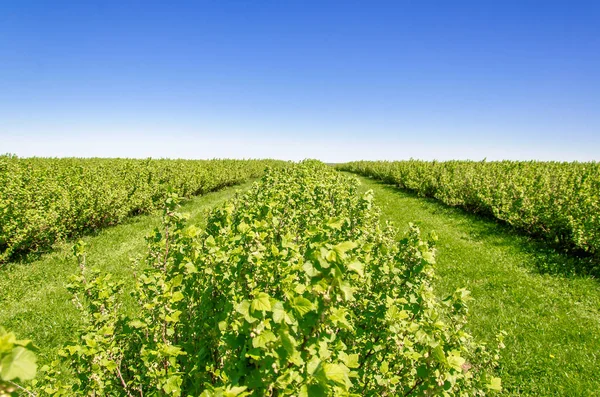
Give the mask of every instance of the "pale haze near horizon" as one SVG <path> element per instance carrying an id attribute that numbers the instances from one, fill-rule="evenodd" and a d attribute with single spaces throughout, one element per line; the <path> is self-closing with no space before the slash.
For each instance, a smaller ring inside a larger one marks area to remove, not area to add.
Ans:
<path id="1" fill-rule="evenodd" d="M 326 162 L 337 163 L 358 160 L 404 160 L 412 158 L 426 160 L 529 160 L 554 161 L 598 161 L 599 157 L 593 146 L 587 145 L 585 141 L 580 144 L 566 143 L 561 147 L 560 143 L 538 143 L 516 148 L 508 143 L 481 141 L 469 144 L 448 142 L 443 146 L 427 142 L 426 135 L 421 135 L 424 141 L 395 141 L 391 140 L 355 141 L 338 138 L 311 138 L 309 142 L 301 137 L 295 139 L 270 137 L 266 140 L 257 139 L 251 135 L 231 135 L 226 139 L 223 134 L 190 135 L 181 133 L 175 140 L 172 133 L 151 134 L 121 132 L 121 133 L 72 134 L 26 135 L 4 135 L 1 147 L 3 153 L 15 154 L 21 157 L 94 157 L 203 159 L 218 158 L 271 158 L 297 161 L 307 158 L 315 158 Z"/>

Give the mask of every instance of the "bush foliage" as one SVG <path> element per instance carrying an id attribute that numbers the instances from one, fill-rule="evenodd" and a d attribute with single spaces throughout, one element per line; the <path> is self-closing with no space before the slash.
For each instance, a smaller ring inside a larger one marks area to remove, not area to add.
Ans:
<path id="1" fill-rule="evenodd" d="M 15 254 L 45 248 L 60 240 L 121 222 L 128 216 L 148 212 L 160 207 L 169 194 L 173 192 L 184 197 L 201 194 L 260 176 L 266 166 L 283 163 L 269 160 L 161 160 L 50 158 L 19 158 L 12 156 L 0 156 L 0 262 L 14 258 Z"/>
<path id="2" fill-rule="evenodd" d="M 35 377 L 37 370 L 37 358 L 34 352 L 35 349 L 30 340 L 19 340 L 14 333 L 6 331 L 4 328 L 0 327 L 0 397 L 17 395 L 18 391 L 25 390 L 16 383 L 30 380 Z"/>
<path id="3" fill-rule="evenodd" d="M 138 275 L 133 294 L 139 305 L 139 316 L 128 317 L 118 314 L 122 283 L 86 267 L 83 244 L 74 247 L 82 269 L 69 286 L 86 320 L 80 335 L 61 353 L 69 368 L 53 363 L 34 386 L 41 395 L 172 396 L 372 396 L 399 395 L 461 396 L 484 395 L 500 390 L 500 379 L 492 376 L 502 342 L 490 348 L 473 340 L 466 329 L 469 293 L 462 288 L 444 300 L 437 299 L 430 286 L 435 264 L 434 236 L 424 240 L 415 226 L 399 239 L 392 225 L 380 226 L 372 192 L 358 194 L 358 181 L 336 173 L 319 162 L 306 161 L 296 166 L 270 170 L 247 192 L 213 210 L 204 229 L 186 225 L 185 217 L 175 211 L 179 198 L 172 194 L 166 201 L 163 226 L 148 237 L 148 253 L 144 261 L 145 273 Z"/>
<path id="4" fill-rule="evenodd" d="M 360 161 L 339 165 L 340 169 L 375 178 L 417 192 L 420 196 L 433 197 L 449 205 L 462 207 L 470 211 L 488 214 L 529 233 L 545 237 L 564 246 L 596 254 L 600 253 L 600 163 L 522 162 L 516 161 L 484 162 L 461 161 L 431 162 L 412 160 L 395 162 L 379 161 Z"/>

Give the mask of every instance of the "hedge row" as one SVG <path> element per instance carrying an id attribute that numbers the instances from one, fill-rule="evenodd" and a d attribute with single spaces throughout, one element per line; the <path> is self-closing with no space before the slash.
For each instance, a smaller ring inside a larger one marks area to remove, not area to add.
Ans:
<path id="1" fill-rule="evenodd" d="M 75 376 L 69 381 L 60 380 L 60 363 L 54 364 L 37 384 L 43 395 L 170 396 L 218 397 L 223 396 L 480 396 L 500 389 L 500 380 L 491 375 L 498 358 L 497 347 L 489 349 L 473 340 L 466 330 L 468 292 L 461 288 L 443 301 L 434 294 L 431 284 L 435 254 L 432 241 L 423 240 L 414 226 L 399 240 L 393 227 L 379 225 L 378 210 L 372 205 L 373 193 L 359 194 L 357 179 L 341 175 L 321 163 L 310 161 L 294 166 L 270 171 L 247 192 L 213 210 L 204 229 L 186 225 L 183 217 L 175 211 L 176 197 L 168 198 L 164 224 L 148 238 L 149 250 L 133 294 L 140 307 L 134 318 L 118 316 L 121 286 L 107 275 L 86 271 L 82 245 L 75 248 L 84 273 L 74 278 L 71 287 L 86 319 L 82 333 L 61 354 Z"/>
<path id="2" fill-rule="evenodd" d="M 160 160 L 56 158 L 19 158 L 12 156 L 0 156 L 0 263 L 9 259 L 16 253 L 45 248 L 60 240 L 121 222 L 128 216 L 149 212 L 161 205 L 168 194 L 173 192 L 185 197 L 201 194 L 261 175 L 267 165 L 277 163 L 269 160 Z"/>
<path id="3" fill-rule="evenodd" d="M 462 207 L 470 211 L 489 214 L 531 234 L 539 235 L 569 247 L 597 254 L 600 252 L 600 163 L 592 162 L 588 163 L 542 162 L 533 161 L 527 162 L 512 161 L 492 162 L 453 161 L 434 162 L 412 160 L 395 162 L 358 161 L 340 165 L 339 169 L 345 170 L 384 181 L 417 192 L 420 196 L 433 197 L 449 205 Z"/>

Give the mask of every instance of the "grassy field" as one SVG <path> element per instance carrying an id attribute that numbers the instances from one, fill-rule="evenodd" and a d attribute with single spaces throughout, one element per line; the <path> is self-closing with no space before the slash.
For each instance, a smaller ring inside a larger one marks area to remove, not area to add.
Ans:
<path id="1" fill-rule="evenodd" d="M 383 220 L 392 221 L 401 228 L 409 222 L 414 222 L 426 233 L 433 230 L 439 235 L 436 289 L 441 294 L 446 294 L 459 287 L 467 287 L 475 298 L 470 307 L 470 329 L 476 337 L 491 340 L 498 330 L 508 331 L 500 375 L 507 395 L 552 396 L 585 396 L 600 395 L 600 379 L 597 372 L 600 367 L 600 285 L 599 280 L 577 276 L 577 259 L 562 254 L 493 220 L 485 219 L 445 205 L 431 199 L 424 199 L 391 186 L 361 177 L 362 188 L 375 190 L 375 201 L 382 209 Z"/>
<path id="2" fill-rule="evenodd" d="M 79 322 L 80 314 L 70 300 L 71 295 L 64 289 L 69 277 L 77 272 L 77 264 L 71 249 L 72 243 L 65 243 L 58 246 L 50 253 L 28 263 L 9 263 L 3 268 L 0 283 L 0 324 L 10 330 L 18 330 L 19 337 L 32 339 L 39 348 L 39 355 L 43 364 L 55 356 L 58 348 L 71 339 L 73 331 Z M 82 238 L 87 244 L 87 262 L 89 267 L 97 267 L 103 271 L 110 272 L 132 285 L 134 267 L 128 259 L 146 253 L 145 236 L 161 223 L 161 214 L 156 214 L 132 217 L 120 225 L 102 230 L 95 235 Z M 203 224 L 205 212 L 219 203 L 232 197 L 238 191 L 247 189 L 252 183 L 248 182 L 242 185 L 227 188 L 190 199 L 183 204 L 181 212 L 190 214 L 190 223 Z"/>

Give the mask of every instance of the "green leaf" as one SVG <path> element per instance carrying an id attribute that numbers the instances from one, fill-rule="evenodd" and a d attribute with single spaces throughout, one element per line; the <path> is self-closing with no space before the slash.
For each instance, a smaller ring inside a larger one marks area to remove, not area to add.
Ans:
<path id="1" fill-rule="evenodd" d="M 240 397 L 249 395 L 252 393 L 246 392 L 247 386 L 229 386 L 225 391 L 223 394 L 224 397 Z"/>
<path id="2" fill-rule="evenodd" d="M 386 374 L 389 372 L 389 365 L 388 361 L 383 361 L 381 364 L 379 370 L 380 368 L 381 373 L 385 375 Z"/>
<path id="3" fill-rule="evenodd" d="M 303 266 L 303 269 L 308 276 L 312 278 L 313 277 L 315 277 L 321 274 L 318 270 L 316 270 L 311 262 L 305 262 Z"/>
<path id="4" fill-rule="evenodd" d="M 273 309 L 272 308 L 269 295 L 263 292 L 262 292 L 257 295 L 257 297 L 252 301 L 251 305 L 251 309 L 254 311 L 270 311 Z"/>
<path id="5" fill-rule="evenodd" d="M 354 300 L 353 294 L 354 290 L 354 288 L 350 286 L 347 282 L 343 282 L 339 287 L 342 292 L 344 296 L 344 300 L 346 301 L 350 301 Z"/>
<path id="6" fill-rule="evenodd" d="M 301 317 L 303 316 L 314 309 L 314 304 L 310 301 L 307 299 L 303 297 L 296 297 L 293 301 L 292 307 L 299 313 Z"/>
<path id="7" fill-rule="evenodd" d="M 330 363 L 326 363 L 321 366 L 321 370 L 316 374 L 316 378 L 322 383 L 326 383 L 328 381 L 332 382 L 346 389 L 352 386 L 349 377 L 350 369 L 343 364 Z"/>
<path id="8" fill-rule="evenodd" d="M 263 332 L 252 339 L 252 343 L 254 348 L 266 347 L 266 344 L 277 340 L 276 336 L 271 331 L 267 330 L 263 331 Z"/>
<path id="9" fill-rule="evenodd" d="M 435 264 L 435 256 L 432 252 L 428 251 L 422 254 L 424 260 L 431 264 Z"/>
<path id="10" fill-rule="evenodd" d="M 447 358 L 448 365 L 458 371 L 462 371 L 462 366 L 465 362 L 465 359 L 458 354 L 460 353 L 452 352 L 451 353 Z"/>
<path id="11" fill-rule="evenodd" d="M 180 376 L 176 375 L 173 375 L 168 378 L 166 383 L 163 388 L 164 391 L 168 394 L 176 395 L 180 395 L 182 380 Z"/>
<path id="12" fill-rule="evenodd" d="M 502 390 L 501 379 L 497 377 L 492 377 L 489 383 L 486 384 L 487 388 L 491 390 L 497 391 L 501 391 Z"/>
<path id="13" fill-rule="evenodd" d="M 250 226 L 244 222 L 242 222 L 237 226 L 237 230 L 241 233 L 243 234 L 250 229 Z"/>
<path id="14" fill-rule="evenodd" d="M 37 358 L 33 352 L 24 348 L 25 347 L 18 346 L 12 350 L 12 352 L 4 357 L 0 364 L 1 368 L 0 375 L 1 379 L 8 381 L 16 379 L 23 380 L 29 380 L 35 377 L 37 369 Z"/>
<path id="15" fill-rule="evenodd" d="M 239 313 L 245 316 L 249 315 L 249 312 L 250 304 L 247 300 L 243 300 L 236 306 L 235 310 Z"/>
<path id="16" fill-rule="evenodd" d="M 213 236 L 211 235 L 210 235 L 206 238 L 205 242 L 206 246 L 210 247 L 214 247 L 216 246 L 216 242 Z"/>
<path id="17" fill-rule="evenodd" d="M 221 332 L 225 332 L 227 328 L 227 324 L 228 325 L 226 321 L 221 321 L 218 323 L 218 327 Z"/>
<path id="18" fill-rule="evenodd" d="M 441 345 L 439 345 L 435 347 L 432 352 L 433 357 L 439 362 L 441 363 L 445 363 L 447 362 L 445 354 L 443 349 Z"/>
<path id="19" fill-rule="evenodd" d="M 347 311 L 348 310 L 344 308 L 340 308 L 338 309 L 333 309 L 331 314 L 329 318 L 332 323 L 337 327 L 349 330 L 353 330 L 353 328 L 346 317 Z"/>
<path id="20" fill-rule="evenodd" d="M 282 343 L 282 345 L 287 352 L 291 354 L 295 352 L 297 344 L 296 340 L 286 331 L 282 331 L 280 332 L 280 336 Z"/>
<path id="21" fill-rule="evenodd" d="M 182 284 L 183 279 L 183 275 L 181 274 L 179 274 L 172 279 L 171 283 L 171 287 L 174 288 Z"/>
<path id="22" fill-rule="evenodd" d="M 273 311 L 272 309 L 273 315 L 273 319 L 275 323 L 280 323 L 284 320 L 285 316 L 285 311 L 282 303 L 278 301 L 273 306 Z"/>
<path id="23" fill-rule="evenodd" d="M 360 366 L 359 359 L 359 354 L 352 354 L 348 355 L 345 355 L 344 359 L 343 360 L 345 365 L 349 368 L 357 368 Z"/>
<path id="24" fill-rule="evenodd" d="M 343 225 L 345 220 L 342 218 L 330 218 L 325 224 L 331 228 L 339 230 Z"/>
<path id="25" fill-rule="evenodd" d="M 282 322 L 284 322 L 290 325 L 294 323 L 293 318 L 284 308 L 283 303 L 279 301 L 275 301 L 277 302 L 272 306 L 273 308 L 272 313 L 273 311 L 273 318 L 274 322 L 278 324 Z"/>
<path id="26" fill-rule="evenodd" d="M 117 364 L 113 361 L 111 360 L 103 359 L 101 364 L 109 371 L 113 371 L 117 368 Z"/>
<path id="27" fill-rule="evenodd" d="M 181 291 L 177 291 L 173 293 L 171 300 L 173 302 L 178 302 L 184 299 L 185 297 Z"/>
<path id="28" fill-rule="evenodd" d="M 247 322 L 251 324 L 257 321 L 257 319 L 251 316 L 249 312 L 250 308 L 250 303 L 246 300 L 244 300 L 238 304 L 235 309 L 238 313 L 242 314 Z"/>
<path id="29" fill-rule="evenodd" d="M 346 252 L 355 248 L 359 245 L 358 244 L 354 242 L 350 241 L 346 241 L 338 244 L 333 247 L 333 250 L 338 253 L 339 256 L 343 258 L 344 257 Z"/>
<path id="30" fill-rule="evenodd" d="M 319 366 L 321 362 L 317 356 L 313 356 L 309 361 L 307 364 L 307 371 L 309 375 L 313 375 Z"/>
<path id="31" fill-rule="evenodd" d="M 361 262 L 357 261 L 354 261 L 349 264 L 348 265 L 347 267 L 349 271 L 353 271 L 360 275 L 362 277 L 364 277 L 364 266 Z"/>
<path id="32" fill-rule="evenodd" d="M 198 268 L 191 262 L 189 262 L 185 264 L 185 274 L 191 274 L 198 273 Z"/>
<path id="33" fill-rule="evenodd" d="M 176 346 L 172 345 L 167 345 L 165 346 L 164 346 L 160 349 L 163 354 L 176 357 L 180 355 L 185 355 L 185 351 L 183 353 L 181 347 Z"/>
<path id="34" fill-rule="evenodd" d="M 146 324 L 139 320 L 133 320 L 129 322 L 129 326 L 133 327 L 134 328 L 141 328 L 145 326 Z"/>
<path id="35" fill-rule="evenodd" d="M 16 336 L 13 332 L 8 333 L 4 330 L 5 329 L 0 327 L 0 353 L 9 352 L 11 352 L 13 348 L 17 341 Z"/>

